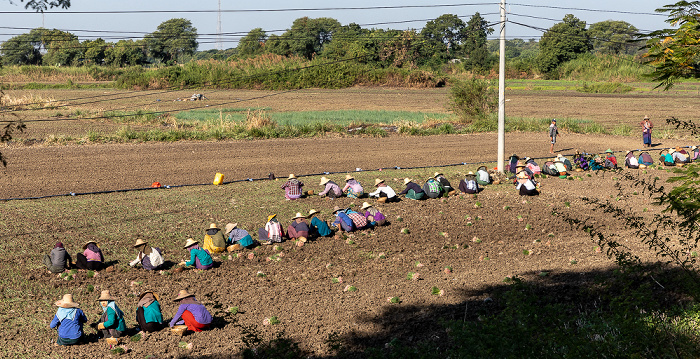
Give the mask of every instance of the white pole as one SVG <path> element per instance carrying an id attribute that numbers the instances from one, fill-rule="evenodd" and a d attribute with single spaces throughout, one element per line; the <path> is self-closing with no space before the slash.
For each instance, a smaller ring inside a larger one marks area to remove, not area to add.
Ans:
<path id="1" fill-rule="evenodd" d="M 500 8 L 501 28 L 500 34 L 499 67 L 499 98 L 498 121 L 498 155 L 497 172 L 503 172 L 505 159 L 505 131 L 504 127 L 505 119 L 505 97 L 504 93 L 505 85 L 505 29 L 506 17 L 505 0 L 501 0 Z"/>

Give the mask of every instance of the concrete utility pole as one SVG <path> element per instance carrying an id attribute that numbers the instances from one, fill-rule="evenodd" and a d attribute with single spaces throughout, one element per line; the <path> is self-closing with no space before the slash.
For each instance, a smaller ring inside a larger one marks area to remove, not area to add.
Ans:
<path id="1" fill-rule="evenodd" d="M 505 0 L 501 0 L 500 8 L 501 28 L 500 34 L 499 67 L 499 98 L 498 121 L 498 155 L 497 172 L 504 172 L 505 152 L 505 131 L 504 127 L 505 117 L 505 97 L 504 93 L 505 87 L 505 31 L 506 17 Z"/>
<path id="2" fill-rule="evenodd" d="M 217 25 L 217 49 L 219 50 L 223 50 L 222 32 L 221 15 L 221 0 L 218 0 L 218 4 Z"/>

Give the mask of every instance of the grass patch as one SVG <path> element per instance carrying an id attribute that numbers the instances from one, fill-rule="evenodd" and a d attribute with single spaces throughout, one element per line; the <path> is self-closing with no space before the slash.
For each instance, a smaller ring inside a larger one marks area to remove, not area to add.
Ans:
<path id="1" fill-rule="evenodd" d="M 575 88 L 578 92 L 589 93 L 601 93 L 605 94 L 620 93 L 625 93 L 633 91 L 634 89 L 633 87 L 617 82 L 608 83 L 610 82 L 605 82 L 603 83 L 595 83 L 589 84 L 587 83 L 580 87 Z"/>

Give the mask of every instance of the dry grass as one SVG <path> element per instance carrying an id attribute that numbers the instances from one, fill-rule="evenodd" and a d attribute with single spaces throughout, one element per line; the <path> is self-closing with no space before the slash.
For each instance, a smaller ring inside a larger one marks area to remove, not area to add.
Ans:
<path id="1" fill-rule="evenodd" d="M 276 122 L 272 120 L 270 116 L 263 110 L 256 110 L 252 111 L 249 109 L 246 115 L 246 120 L 245 125 L 247 130 L 265 128 L 273 128 L 276 126 Z"/>
<path id="2" fill-rule="evenodd" d="M 59 101 L 52 97 L 46 97 L 30 93 L 19 97 L 15 97 L 5 94 L 0 95 L 0 106 L 13 110 L 32 109 L 53 109 L 65 106 L 65 103 Z"/>

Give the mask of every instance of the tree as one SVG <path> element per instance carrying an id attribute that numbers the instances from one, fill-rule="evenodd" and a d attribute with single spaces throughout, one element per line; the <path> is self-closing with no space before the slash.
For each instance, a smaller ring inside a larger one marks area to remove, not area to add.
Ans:
<path id="1" fill-rule="evenodd" d="M 259 55 L 265 52 L 265 43 L 267 39 L 267 35 L 265 31 L 261 28 L 255 28 L 250 31 L 246 36 L 241 39 L 237 47 L 237 54 L 244 57 L 249 56 L 254 56 Z"/>
<path id="2" fill-rule="evenodd" d="M 146 45 L 145 40 L 121 40 L 105 50 L 105 63 L 108 65 L 118 67 L 140 65 L 146 63 L 147 58 L 146 53 Z"/>
<path id="3" fill-rule="evenodd" d="M 101 65 L 105 62 L 106 50 L 108 45 L 103 39 L 99 38 L 94 40 L 87 40 L 83 41 L 82 46 L 84 50 L 83 61 L 84 59 L 85 64 L 92 65 Z"/>
<path id="4" fill-rule="evenodd" d="M 53 66 L 61 66 L 74 65 L 82 56 L 83 51 L 77 36 L 71 33 L 55 29 L 52 30 L 42 29 L 40 37 L 43 46 L 46 51 L 42 59 L 42 64 Z"/>
<path id="5" fill-rule="evenodd" d="M 41 48 L 42 43 L 40 34 L 33 29 L 28 33 L 15 36 L 0 44 L 0 52 L 2 55 L 2 60 L 4 65 L 40 65 L 42 61 Z"/>
<path id="6" fill-rule="evenodd" d="M 277 41 L 284 41 L 284 44 L 275 44 L 275 52 L 281 55 L 285 55 L 280 50 L 287 49 L 292 54 L 302 56 L 308 59 L 312 59 L 316 55 L 321 53 L 324 47 L 332 40 L 333 34 L 341 25 L 337 20 L 330 18 L 321 18 L 313 19 L 306 17 L 295 19 L 290 30 L 286 31 Z"/>
<path id="7" fill-rule="evenodd" d="M 645 47 L 648 51 L 644 55 L 655 69 L 652 75 L 654 80 L 659 82 L 658 87 L 662 86 L 667 90 L 671 88 L 677 80 L 687 78 L 700 78 L 700 1 L 681 1 L 674 4 L 665 6 L 655 11 L 662 13 L 668 13 L 667 23 L 678 27 L 674 29 L 665 29 L 653 32 L 648 35 Z"/>
<path id="8" fill-rule="evenodd" d="M 401 32 L 387 40 L 381 45 L 380 58 L 385 61 L 396 67 L 416 68 L 418 60 L 421 58 L 421 46 L 423 43 L 420 39 L 419 35 L 413 30 L 407 30 L 402 32 Z"/>
<path id="9" fill-rule="evenodd" d="M 574 59 L 580 54 L 587 53 L 592 50 L 592 46 L 590 42 L 586 28 L 586 23 L 580 20 L 571 14 L 567 14 L 561 23 L 557 23 L 545 32 L 542 37 L 539 44 L 540 48 L 540 52 L 537 58 L 539 70 L 547 76 L 552 76 L 554 72 L 560 64 Z"/>
<path id="10" fill-rule="evenodd" d="M 459 117 L 461 123 L 469 123 L 475 119 L 486 119 L 488 115 L 496 110 L 498 105 L 498 98 L 497 85 L 492 82 L 475 78 L 464 81 L 457 80 L 450 88 L 451 92 L 448 105 L 449 109 Z"/>
<path id="11" fill-rule="evenodd" d="M 193 55 L 198 46 L 197 40 L 197 30 L 189 20 L 181 18 L 175 18 L 163 22 L 158 26 L 156 31 L 145 36 L 145 38 L 150 56 L 163 62 L 176 61 L 183 55 Z"/>
<path id="12" fill-rule="evenodd" d="M 634 26 L 624 21 L 618 21 L 608 20 L 595 23 L 589 27 L 588 32 L 594 51 L 605 54 L 611 54 L 616 55 L 625 54 L 632 55 L 640 49 L 640 46 L 632 43 L 634 36 L 639 30 Z"/>
<path id="13" fill-rule="evenodd" d="M 466 25 L 457 15 L 449 14 L 445 14 L 433 20 L 428 21 L 421 32 L 421 36 L 426 40 L 426 47 L 431 48 L 434 52 L 438 53 L 446 58 L 454 58 L 459 49 L 463 39 L 466 34 L 465 29 Z"/>
<path id="14" fill-rule="evenodd" d="M 487 35 L 492 33 L 493 29 L 488 27 L 488 23 L 478 12 L 471 17 L 463 31 L 463 51 L 467 59 L 465 63 L 465 68 L 477 72 L 484 72 L 489 70 L 493 61 L 488 50 L 487 43 Z"/>
<path id="15" fill-rule="evenodd" d="M 30 0 L 26 3 L 25 8 L 27 9 L 31 8 L 38 12 L 42 12 L 50 8 L 58 7 L 65 8 L 69 8 L 71 5 L 70 0 Z M 24 2 L 26 0 L 20 0 L 20 2 Z M 11 3 L 13 1 L 7 0 Z"/>

